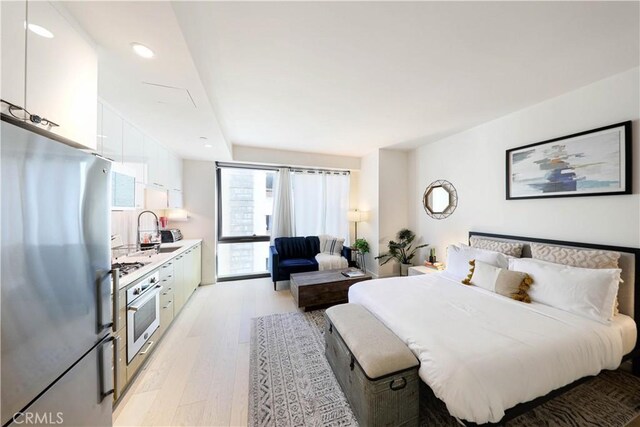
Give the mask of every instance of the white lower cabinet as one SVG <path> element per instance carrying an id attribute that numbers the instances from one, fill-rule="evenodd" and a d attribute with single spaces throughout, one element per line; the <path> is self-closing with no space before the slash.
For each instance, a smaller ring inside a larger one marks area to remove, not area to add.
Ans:
<path id="1" fill-rule="evenodd" d="M 119 323 L 119 331 L 115 334 L 118 348 L 115 360 L 114 379 L 116 387 L 116 400 L 120 399 L 126 387 L 132 380 L 150 355 L 173 321 L 178 315 L 191 295 L 200 283 L 201 273 L 201 243 L 198 243 L 170 260 L 160 265 L 157 270 L 160 274 L 160 283 L 163 288 L 160 295 L 160 326 L 152 335 L 149 341 L 133 359 L 130 363 L 126 364 L 126 320 Z M 123 289 L 119 294 L 121 298 L 120 305 L 120 316 L 126 317 L 126 308 L 125 293 Z"/>

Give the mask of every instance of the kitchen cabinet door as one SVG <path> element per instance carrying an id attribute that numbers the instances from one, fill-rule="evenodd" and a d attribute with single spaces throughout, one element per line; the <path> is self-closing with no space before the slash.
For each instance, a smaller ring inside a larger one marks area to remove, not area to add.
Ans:
<path id="1" fill-rule="evenodd" d="M 96 131 L 97 129 L 96 142 L 96 152 L 101 154 L 103 150 L 102 143 L 103 134 L 102 133 L 102 104 L 99 100 L 97 103 L 97 124 Z"/>
<path id="2" fill-rule="evenodd" d="M 157 148 L 157 177 L 159 186 L 160 186 L 166 189 L 169 188 L 168 183 L 168 175 L 169 157 L 169 153 L 167 149 L 162 145 L 158 145 Z"/>
<path id="3" fill-rule="evenodd" d="M 123 162 L 123 119 L 111 108 L 107 105 L 103 103 L 102 106 L 102 138 L 100 138 L 102 143 L 102 155 L 116 162 L 121 163 Z"/>
<path id="4" fill-rule="evenodd" d="M 201 284 L 202 280 L 202 244 L 198 244 L 195 249 L 194 260 L 195 287 L 196 288 Z"/>
<path id="5" fill-rule="evenodd" d="M 163 188 L 160 184 L 159 170 L 158 163 L 158 144 L 154 140 L 149 137 L 145 135 L 144 138 L 144 154 L 146 162 L 147 168 L 147 176 L 146 185 L 158 188 Z"/>
<path id="6" fill-rule="evenodd" d="M 1 70 L 0 98 L 18 106 L 25 107 L 25 64 L 26 30 L 24 24 L 26 20 L 26 1 L 0 1 L 1 25 L 1 49 L 2 53 Z M 2 113 L 8 113 L 8 108 L 4 103 L 2 106 Z"/>
<path id="7" fill-rule="evenodd" d="M 174 294 L 174 317 L 176 317 L 184 305 L 185 301 L 185 294 L 184 290 L 185 286 L 184 273 L 185 273 L 184 262 L 184 253 L 174 258 L 173 265 L 174 263 L 174 284 L 173 288 Z"/>
<path id="8" fill-rule="evenodd" d="M 169 190 L 180 191 L 182 190 L 182 159 L 176 154 L 170 151 L 169 155 L 168 176 L 168 186 Z"/>
<path id="9" fill-rule="evenodd" d="M 135 172 L 135 178 L 137 183 L 146 183 L 146 176 L 147 166 L 145 154 L 145 139 L 143 133 L 128 122 L 124 121 L 123 126 L 123 163 L 128 166 L 131 170 Z"/>
<path id="10" fill-rule="evenodd" d="M 36 25 L 49 32 L 37 34 L 33 31 L 26 31 L 26 94 L 25 105 L 31 114 L 36 114 L 52 121 L 59 125 L 48 129 L 53 132 L 92 149 L 96 149 L 97 109 L 97 72 L 98 68 L 97 55 L 93 48 L 83 36 L 76 31 L 72 23 L 58 11 L 61 5 L 53 6 L 51 2 L 39 1 L 29 1 L 27 21 L 29 25 Z"/>

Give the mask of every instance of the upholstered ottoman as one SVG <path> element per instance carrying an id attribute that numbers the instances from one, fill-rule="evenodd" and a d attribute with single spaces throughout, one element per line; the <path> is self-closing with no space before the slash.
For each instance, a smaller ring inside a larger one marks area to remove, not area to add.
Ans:
<path id="1" fill-rule="evenodd" d="M 418 372 L 419 362 L 410 350 L 398 337 L 361 305 L 353 304 L 343 304 L 326 309 L 325 353 L 329 363 L 360 425 L 369 427 L 376 426 L 417 426 L 419 413 L 419 383 Z"/>

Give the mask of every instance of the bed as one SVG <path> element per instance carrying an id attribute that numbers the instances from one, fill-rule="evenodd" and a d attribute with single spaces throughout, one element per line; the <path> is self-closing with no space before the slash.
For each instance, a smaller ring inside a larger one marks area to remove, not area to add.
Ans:
<path id="1" fill-rule="evenodd" d="M 481 236 L 524 243 L 523 257 L 531 257 L 528 246 L 532 241 L 564 246 L 615 251 L 621 254 L 619 263 L 623 280 L 618 293 L 620 311 L 608 325 L 539 303 L 525 304 L 477 287 L 464 285 L 444 274 L 436 274 L 380 279 L 351 286 L 349 293 L 349 302 L 363 305 L 405 342 L 421 362 L 419 376 L 446 405 L 451 415 L 461 420 L 479 424 L 505 421 L 514 417 L 605 369 L 617 369 L 624 360 L 634 358 L 634 373 L 638 375 L 640 353 L 638 339 L 638 328 L 634 318 L 634 309 L 638 304 L 638 249 L 582 244 L 471 232 L 470 236 Z"/>

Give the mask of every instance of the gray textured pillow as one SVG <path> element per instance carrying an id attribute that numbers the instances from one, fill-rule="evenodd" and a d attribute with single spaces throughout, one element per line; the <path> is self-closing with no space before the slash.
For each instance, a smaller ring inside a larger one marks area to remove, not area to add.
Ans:
<path id="1" fill-rule="evenodd" d="M 476 236 L 472 236 L 470 239 L 470 246 L 476 248 L 488 250 L 503 253 L 503 254 L 519 258 L 522 254 L 523 244 L 514 242 L 509 242 L 489 239 Z"/>
<path id="2" fill-rule="evenodd" d="M 599 250 L 570 248 L 537 243 L 531 243 L 532 258 L 554 263 L 576 267 L 598 269 L 613 269 L 618 268 L 618 261 L 620 257 L 620 253 L 616 252 Z"/>

